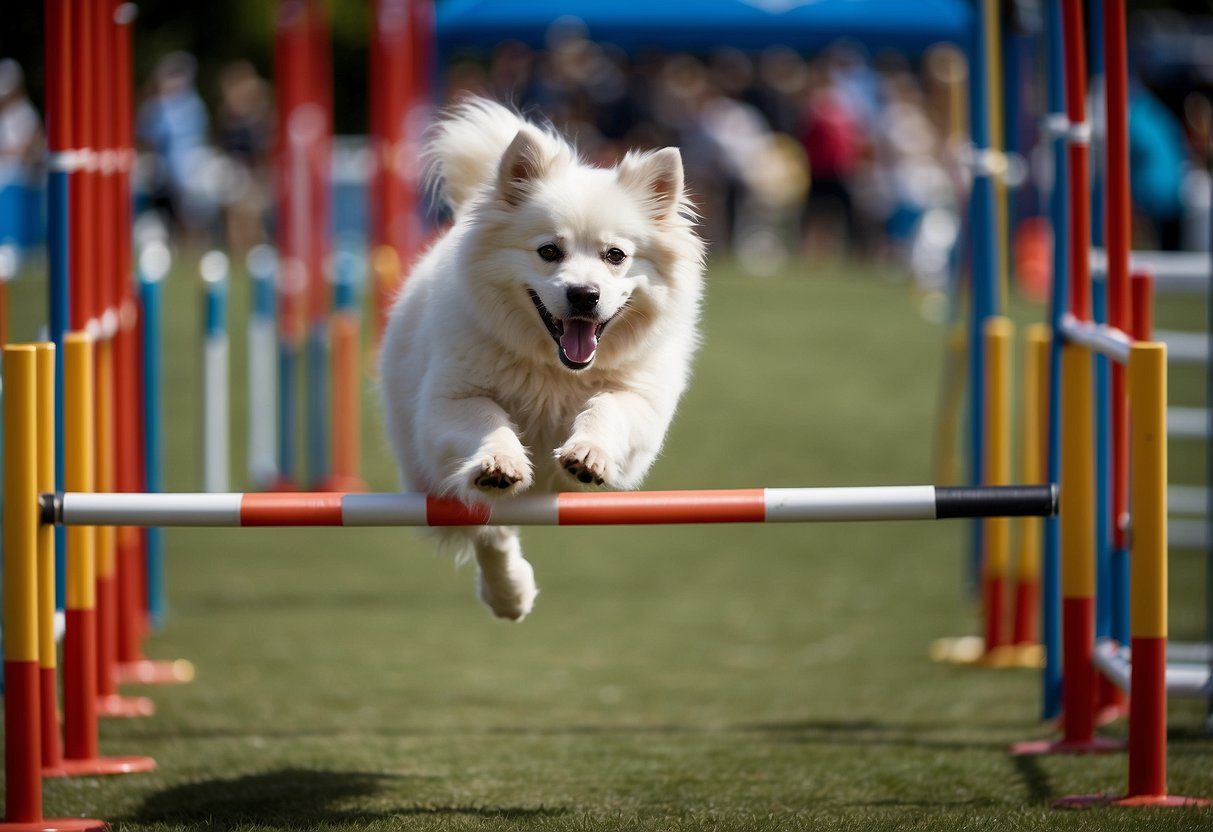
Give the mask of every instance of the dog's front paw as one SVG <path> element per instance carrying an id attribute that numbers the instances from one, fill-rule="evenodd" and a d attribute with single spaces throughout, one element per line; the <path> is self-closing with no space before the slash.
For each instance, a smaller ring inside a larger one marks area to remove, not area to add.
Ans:
<path id="1" fill-rule="evenodd" d="M 584 485 L 610 486 L 615 477 L 614 465 L 605 451 L 595 444 L 582 440 L 571 440 L 553 453 L 562 468 L 571 478 Z"/>
<path id="2" fill-rule="evenodd" d="M 531 484 L 531 474 L 529 461 L 509 454 L 493 453 L 479 458 L 469 465 L 470 488 L 480 492 L 497 495 L 506 495 L 524 490 Z"/>

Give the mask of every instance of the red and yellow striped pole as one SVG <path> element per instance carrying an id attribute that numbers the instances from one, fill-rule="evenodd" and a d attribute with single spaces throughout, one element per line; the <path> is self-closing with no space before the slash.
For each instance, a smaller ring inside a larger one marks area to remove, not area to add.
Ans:
<path id="1" fill-rule="evenodd" d="M 96 529 L 89 526 L 78 526 L 67 531 L 66 628 L 64 639 L 64 758 L 62 767 L 47 776 L 83 776 L 149 771 L 156 766 L 149 757 L 101 757 L 98 750 L 97 695 L 96 573 L 95 562 Z M 91 492 L 94 486 L 94 467 L 96 463 L 93 420 L 95 415 L 93 344 L 91 336 L 81 332 L 69 332 L 64 339 L 64 478 L 67 489 Z"/>
<path id="2" fill-rule="evenodd" d="M 1049 327 L 1044 324 L 1034 324 L 1026 330 L 1022 393 L 1020 409 L 1021 425 L 1020 481 L 1026 485 L 1045 482 L 1045 459 L 1043 438 L 1047 431 L 1047 415 L 1050 338 Z M 1041 658 L 1037 624 L 1042 556 L 1043 522 L 1040 518 L 1026 517 L 1019 521 L 1020 533 L 1017 561 L 1012 637 L 1020 664 L 1038 666 Z"/>
<path id="3" fill-rule="evenodd" d="M 80 818 L 44 818 L 42 812 L 42 757 L 41 680 L 43 619 L 38 612 L 46 596 L 40 572 L 47 559 L 39 518 L 38 494 L 48 445 L 53 470 L 53 436 L 50 430 L 39 430 L 39 425 L 52 425 L 54 420 L 42 421 L 42 407 L 47 404 L 39 375 L 45 376 L 45 359 L 40 360 L 39 351 L 50 355 L 51 403 L 53 407 L 53 351 L 42 346 L 20 345 L 3 347 L 3 451 L 3 535 L 4 551 L 3 580 L 5 768 L 5 820 L 0 823 L 0 832 L 81 832 L 108 828 L 102 821 Z M 53 574 L 50 607 L 53 612 Z M 52 631 L 49 650 L 55 650 Z M 50 443 L 39 439 L 47 433 Z M 53 540 L 49 559 L 53 562 Z"/>
<path id="4" fill-rule="evenodd" d="M 62 760 L 56 685 L 55 594 L 55 537 L 53 527 L 44 523 L 37 531 L 37 577 L 38 583 L 37 606 L 39 649 L 41 749 L 42 767 L 50 769 L 58 767 Z M 55 346 L 52 342 L 36 344 L 36 420 L 38 427 L 36 441 L 37 473 L 37 488 L 41 494 L 55 488 L 55 455 L 53 426 L 55 422 Z"/>
<path id="5" fill-rule="evenodd" d="M 1063 713 L 1064 743 L 1089 744 L 1094 738 L 1093 706 L 1094 574 L 1095 559 L 1094 518 L 1094 450 L 1090 427 L 1093 423 L 1092 358 L 1084 347 L 1067 343 L 1062 349 L 1062 388 L 1061 465 L 1063 485 L 1060 498 L 1061 570 L 1063 633 Z"/>
<path id="6" fill-rule="evenodd" d="M 988 319 L 984 324 L 986 388 L 985 429 L 986 436 L 984 468 L 986 485 L 1009 485 L 1011 481 L 1011 349 L 1014 331 L 1013 324 L 1006 317 L 996 316 Z M 984 519 L 985 556 L 983 563 L 983 592 L 985 637 L 984 662 L 994 665 L 1005 664 L 1010 658 L 1005 604 L 1010 554 L 1010 519 L 1003 517 Z"/>
<path id="7" fill-rule="evenodd" d="M 1130 684 L 1128 793 L 1117 803 L 1133 806 L 1177 806 L 1208 805 L 1206 801 L 1166 794 L 1166 661 L 1168 596 L 1167 579 L 1167 376 L 1165 343 L 1139 342 L 1131 347 L 1128 370 L 1128 381 L 1131 422 L 1130 445 L 1132 532 L 1130 566 L 1131 679 Z"/>
<path id="8" fill-rule="evenodd" d="M 38 489 L 36 349 L 31 345 L 4 346 L 3 355 L 4 476 L 3 523 L 4 560 L 3 579 L 3 640 L 4 666 L 6 821 L 26 823 L 41 821 L 41 779 L 38 602 Z"/>

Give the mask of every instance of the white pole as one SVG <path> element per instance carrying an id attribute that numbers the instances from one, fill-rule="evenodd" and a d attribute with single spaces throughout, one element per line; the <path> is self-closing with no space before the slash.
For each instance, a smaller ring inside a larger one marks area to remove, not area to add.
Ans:
<path id="1" fill-rule="evenodd" d="M 228 266 L 228 258 L 220 251 L 209 251 L 201 259 L 200 269 L 204 284 L 205 321 L 203 359 L 203 489 L 214 494 L 229 490 L 229 343 L 226 318 Z"/>

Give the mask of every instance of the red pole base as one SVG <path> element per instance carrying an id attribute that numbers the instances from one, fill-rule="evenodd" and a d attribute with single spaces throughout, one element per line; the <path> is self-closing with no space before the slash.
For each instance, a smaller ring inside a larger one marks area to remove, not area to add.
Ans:
<path id="1" fill-rule="evenodd" d="M 98 697 L 96 709 L 97 715 L 101 717 L 118 718 L 139 718 L 152 716 L 155 712 L 155 703 L 147 697 L 130 697 L 117 694 L 111 694 Z"/>
<path id="2" fill-rule="evenodd" d="M 45 778 L 62 778 L 113 775 L 150 772 L 157 768 L 154 759 L 144 756 L 100 756 L 86 759 L 64 759 L 59 767 L 52 769 L 44 769 L 42 773 Z"/>
<path id="3" fill-rule="evenodd" d="M 109 824 L 101 820 L 82 818 L 44 818 L 38 821 L 22 822 L 0 822 L 0 832 L 101 832 L 101 830 L 109 830 Z"/>
<path id="4" fill-rule="evenodd" d="M 985 578 L 983 602 L 984 606 L 985 650 L 987 655 L 1002 651 L 1011 646 L 1007 636 L 1005 621 L 1005 601 L 1006 589 L 1005 578 L 998 576 Z"/>
<path id="5" fill-rule="evenodd" d="M 187 660 L 162 660 L 142 659 L 137 661 L 118 664 L 115 672 L 117 684 L 162 685 L 189 683 L 195 678 L 195 669 L 193 664 Z"/>
<path id="6" fill-rule="evenodd" d="M 1034 756 L 1063 754 L 1076 755 L 1108 753 L 1122 751 L 1126 748 L 1126 742 L 1116 739 L 1096 736 L 1086 740 L 1038 740 L 1015 743 L 1011 746 L 1010 753 L 1014 756 Z"/>
<path id="7" fill-rule="evenodd" d="M 1129 807 L 1184 808 L 1196 808 L 1211 805 L 1207 799 L 1168 795 L 1148 795 L 1129 797 L 1120 797 L 1114 794 L 1095 794 L 1065 796 L 1054 801 L 1051 805 L 1056 808 L 1083 809 L 1109 805 Z"/>
<path id="8" fill-rule="evenodd" d="M 1015 602 L 1013 618 L 1012 639 L 1016 646 L 1032 646 L 1037 644 L 1038 640 L 1036 621 L 1039 614 L 1039 587 L 1037 581 L 1025 580 L 1019 580 L 1015 588 Z"/>
<path id="9" fill-rule="evenodd" d="M 60 722 L 57 699 L 56 674 L 56 667 L 40 667 L 40 707 L 42 767 L 56 767 L 62 761 L 62 746 L 60 736 Z"/>

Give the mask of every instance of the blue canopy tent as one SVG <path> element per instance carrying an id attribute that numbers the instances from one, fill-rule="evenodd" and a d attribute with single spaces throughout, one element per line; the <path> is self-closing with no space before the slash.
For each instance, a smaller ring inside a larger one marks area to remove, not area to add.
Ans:
<path id="1" fill-rule="evenodd" d="M 490 48 L 504 40 L 517 40 L 536 47 L 542 46 L 551 25 L 556 21 L 580 22 L 591 40 L 612 43 L 630 51 L 651 47 L 673 50 L 701 51 L 725 45 L 753 51 L 780 44 L 801 51 L 816 51 L 841 38 L 849 38 L 873 49 L 890 48 L 917 54 L 939 40 L 966 43 L 971 34 L 972 11 L 968 0 L 440 0 L 437 5 L 436 24 L 439 50 L 445 54 L 463 47 Z"/>

